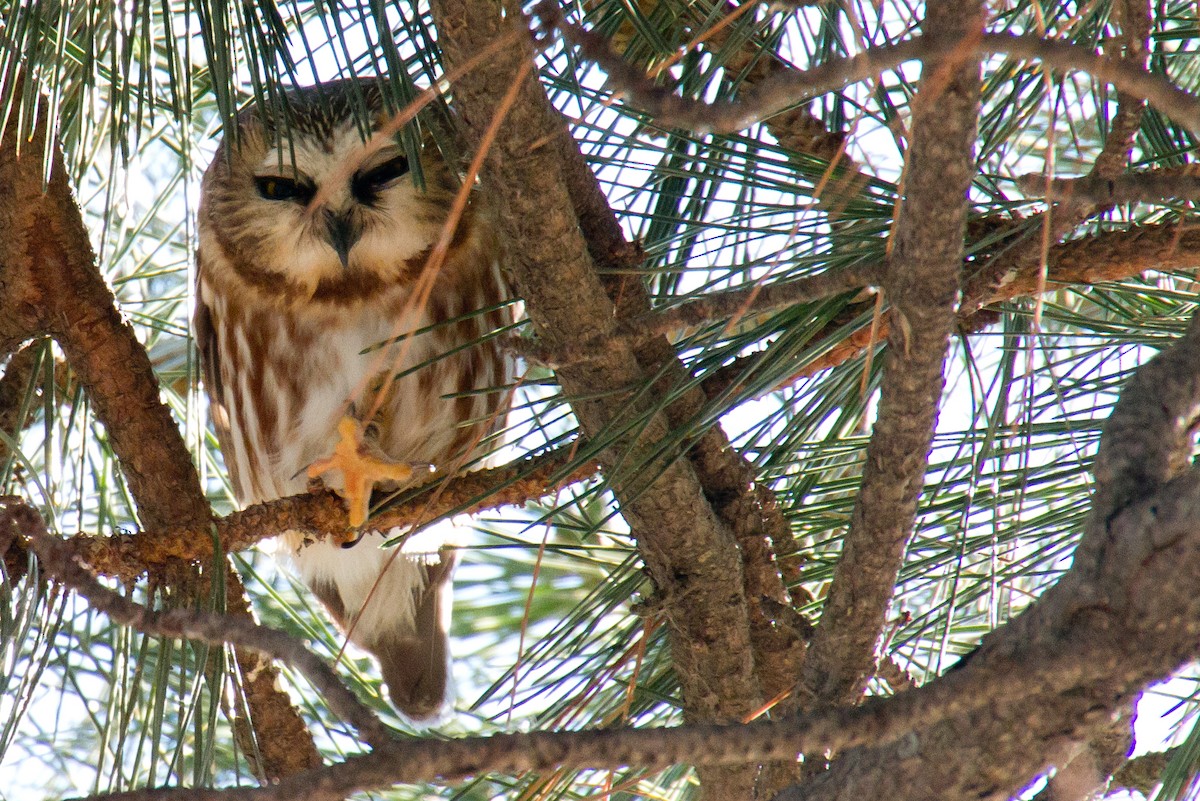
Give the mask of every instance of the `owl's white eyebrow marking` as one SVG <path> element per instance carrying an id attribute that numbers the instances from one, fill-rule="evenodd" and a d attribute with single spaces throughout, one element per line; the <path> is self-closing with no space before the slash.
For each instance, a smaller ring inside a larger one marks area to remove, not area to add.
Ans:
<path id="1" fill-rule="evenodd" d="M 257 177 L 277 176 L 309 181 L 319 190 L 307 207 L 309 212 L 333 202 L 342 203 L 342 195 L 349 192 L 349 185 L 329 185 L 329 179 L 338 177 L 344 172 L 348 154 L 356 154 L 365 146 L 356 126 L 347 122 L 326 135 L 300 136 L 288 144 L 271 146 L 253 171 Z M 381 162 L 403 154 L 395 146 L 383 148 Z"/>
<path id="2" fill-rule="evenodd" d="M 279 177 L 299 179 L 306 179 L 310 177 L 304 172 L 288 162 L 280 164 L 272 159 L 269 164 L 264 164 L 255 169 L 253 173 L 256 177 Z"/>

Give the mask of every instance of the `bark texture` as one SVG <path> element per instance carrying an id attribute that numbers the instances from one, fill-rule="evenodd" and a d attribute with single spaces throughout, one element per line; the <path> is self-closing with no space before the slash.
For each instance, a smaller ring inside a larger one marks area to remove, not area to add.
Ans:
<path id="1" fill-rule="evenodd" d="M 743 571 L 736 538 L 714 510 L 693 467 L 670 442 L 668 416 L 653 410 L 653 399 L 639 389 L 646 379 L 633 350 L 619 343 L 590 362 L 562 367 L 556 374 L 585 432 L 604 447 L 598 458 L 632 530 L 649 575 L 662 602 L 671 637 L 673 663 L 681 684 L 687 720 L 733 722 L 749 714 L 762 701 L 752 655 L 748 606 L 743 595 Z M 564 133 L 563 121 L 545 113 L 544 91 L 526 67 L 533 59 L 532 47 L 525 39 L 482 69 L 467 73 L 454 84 L 454 104 L 464 120 L 468 141 L 477 147 L 494 121 L 503 117 L 481 174 L 482 188 L 500 199 L 512 246 L 514 279 L 537 335 L 552 348 L 611 334 L 617 311 L 601 283 L 579 225 L 560 162 L 552 146 Z M 440 0 L 432 5 L 448 69 L 467 61 L 521 20 L 517 7 L 496 2 Z M 704 790 L 711 799 L 747 796 L 756 770 L 752 767 L 702 772 Z M 511 86 L 517 92 L 506 110 L 503 96 Z"/>
<path id="2" fill-rule="evenodd" d="M 981 35 L 984 17 L 981 5 L 953 0 L 930 0 L 923 30 L 928 34 L 963 39 L 965 52 L 944 62 L 925 65 L 914 108 L 911 143 L 906 157 L 905 198 L 899 214 L 892 258 L 882 289 L 893 310 L 878 410 L 867 452 L 861 486 L 838 566 L 803 670 L 805 703 L 849 703 L 859 698 L 873 672 L 886 615 L 907 544 L 911 537 L 944 384 L 945 357 L 955 322 L 969 186 L 975 172 L 973 155 L 979 104 L 979 63 L 968 45 Z"/>
<path id="3" fill-rule="evenodd" d="M 100 273 L 56 143 L 47 140 L 44 117 L 31 141 L 19 142 L 14 115 L 0 147 L 0 345 L 9 346 L 40 335 L 52 335 L 85 388 L 94 413 L 105 429 L 137 506 L 137 515 L 145 529 L 190 539 L 209 538 L 212 515 L 193 464 L 159 389 L 147 352 L 117 308 L 115 298 Z M 257 738 L 256 747 L 265 777 L 279 778 L 321 763 L 312 739 L 286 695 L 275 686 L 276 669 L 254 653 L 237 653 L 242 675 L 260 675 L 265 680 L 248 689 L 246 697 L 253 718 L 272 720 L 272 736 Z M 178 562 L 165 566 L 155 579 L 198 593 L 210 577 L 198 578 L 192 565 Z M 225 575 L 231 612 L 248 609 L 237 575 Z M 48 183 L 43 186 L 43 155 L 50 148 L 52 167 Z"/>

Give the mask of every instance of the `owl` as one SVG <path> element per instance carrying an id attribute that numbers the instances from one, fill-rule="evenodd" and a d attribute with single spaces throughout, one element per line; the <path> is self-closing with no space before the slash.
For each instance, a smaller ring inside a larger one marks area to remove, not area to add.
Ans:
<path id="1" fill-rule="evenodd" d="M 439 239 L 460 182 L 430 142 L 420 154 L 423 181 L 415 181 L 403 147 L 391 141 L 363 158 L 365 139 L 388 120 L 377 83 L 366 79 L 291 90 L 277 116 L 252 109 L 238 116 L 236 136 L 227 134 L 203 179 L 199 211 L 196 331 L 213 422 L 235 494 L 243 506 L 300 493 L 308 488 L 307 468 L 343 447 L 345 435 L 358 432 L 357 451 L 393 465 L 428 464 L 449 470 L 478 456 L 481 440 L 501 426 L 512 365 L 489 333 L 511 322 L 496 223 L 480 199 L 472 196 L 441 265 L 426 271 L 429 253 Z M 376 657 L 393 705 L 414 720 L 430 719 L 446 708 L 453 549 L 415 536 L 398 548 L 379 546 L 402 532 L 370 531 L 348 546 L 288 531 L 281 542 L 299 574 L 351 641 Z M 355 96 L 370 110 L 372 130 L 365 130 L 352 111 Z M 324 477 L 327 485 L 346 494 L 335 470 Z"/>

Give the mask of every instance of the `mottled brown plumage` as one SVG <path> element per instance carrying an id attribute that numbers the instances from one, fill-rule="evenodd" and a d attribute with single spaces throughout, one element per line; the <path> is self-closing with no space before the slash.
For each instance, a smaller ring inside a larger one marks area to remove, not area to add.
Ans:
<path id="1" fill-rule="evenodd" d="M 452 469 L 474 455 L 479 440 L 497 426 L 505 412 L 511 365 L 496 344 L 477 341 L 512 318 L 500 305 L 507 297 L 494 223 L 478 199 L 471 201 L 437 273 L 426 272 L 427 258 L 442 229 L 459 182 L 430 144 L 421 157 L 425 188 L 415 186 L 402 149 L 394 143 L 369 156 L 346 178 L 345 164 L 360 153 L 364 138 L 350 111 L 351 84 L 342 82 L 290 92 L 286 127 L 251 110 L 238 117 L 238 136 L 226 139 L 204 177 L 199 217 L 198 296 L 195 324 L 213 421 L 235 493 L 243 505 L 306 491 L 306 466 L 333 453 L 339 420 L 347 413 L 361 422 L 370 450 L 392 460 Z M 436 716 L 446 698 L 452 550 L 418 534 L 399 549 L 380 549 L 385 534 L 371 531 L 348 550 L 287 531 L 282 538 L 301 575 L 350 638 L 378 658 L 393 704 L 414 719 Z M 379 91 L 372 82 L 359 83 L 377 125 L 383 121 Z"/>

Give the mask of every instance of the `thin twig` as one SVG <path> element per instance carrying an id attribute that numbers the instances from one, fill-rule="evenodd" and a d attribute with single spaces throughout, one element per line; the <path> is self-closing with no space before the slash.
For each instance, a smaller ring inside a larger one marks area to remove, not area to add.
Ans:
<path id="1" fill-rule="evenodd" d="M 690 327 L 720 321 L 735 321 L 773 310 L 819 299 L 878 284 L 885 270 L 885 264 L 869 264 L 841 269 L 832 269 L 813 276 L 766 286 L 757 285 L 713 294 L 690 300 L 662 311 L 655 311 L 619 321 L 610 333 L 555 348 L 547 347 L 544 343 L 514 338 L 511 346 L 525 358 L 555 368 L 568 364 L 575 364 L 595 359 L 607 349 L 619 343 L 632 347 L 640 346 L 659 336 L 676 335 Z"/>
<path id="2" fill-rule="evenodd" d="M 705 133 L 730 133 L 739 131 L 805 99 L 869 78 L 911 60 L 936 61 L 958 55 L 1004 54 L 1014 58 L 1038 60 L 1060 71 L 1082 71 L 1132 94 L 1147 99 L 1163 113 L 1192 130 L 1200 132 L 1200 102 L 1161 76 L 1149 74 L 1137 62 L 1102 55 L 1084 46 L 1027 35 L 984 34 L 972 42 L 929 34 L 871 49 L 848 58 L 833 60 L 812 68 L 779 73 L 762 82 L 740 100 L 706 102 L 678 96 L 669 88 L 655 83 L 610 49 L 606 38 L 567 20 L 554 0 L 538 3 L 533 12 L 542 36 L 555 29 L 580 50 L 582 57 L 599 65 L 608 75 L 610 87 L 663 125 Z"/>
<path id="3" fill-rule="evenodd" d="M 341 682 L 327 664 L 305 647 L 301 641 L 283 632 L 256 624 L 247 617 L 211 612 L 185 607 L 156 611 L 129 600 L 101 584 L 77 559 L 68 543 L 49 534 L 40 516 L 21 499 L 9 496 L 0 498 L 0 511 L 30 544 L 45 571 L 84 597 L 92 608 L 105 613 L 116 622 L 152 636 L 189 639 L 213 645 L 230 644 L 283 660 L 297 669 L 311 682 L 333 712 L 354 726 L 365 743 L 377 747 L 390 739 L 385 726 Z"/>
<path id="4" fill-rule="evenodd" d="M 430 522 L 455 514 L 473 514 L 538 499 L 596 474 L 598 467 L 591 460 L 573 465 L 572 453 L 579 447 L 574 443 L 499 467 L 436 480 L 387 504 L 369 520 L 381 530 Z M 79 533 L 67 540 L 77 557 L 96 572 L 130 581 L 150 569 L 174 562 L 203 562 L 212 558 L 213 540 L 205 533 L 169 529 L 158 531 L 100 536 Z M 344 534 L 347 519 L 343 500 L 331 491 L 292 496 L 257 504 L 213 521 L 222 553 L 239 552 L 289 529 L 317 535 Z M 427 496 L 441 486 L 435 504 Z"/>

